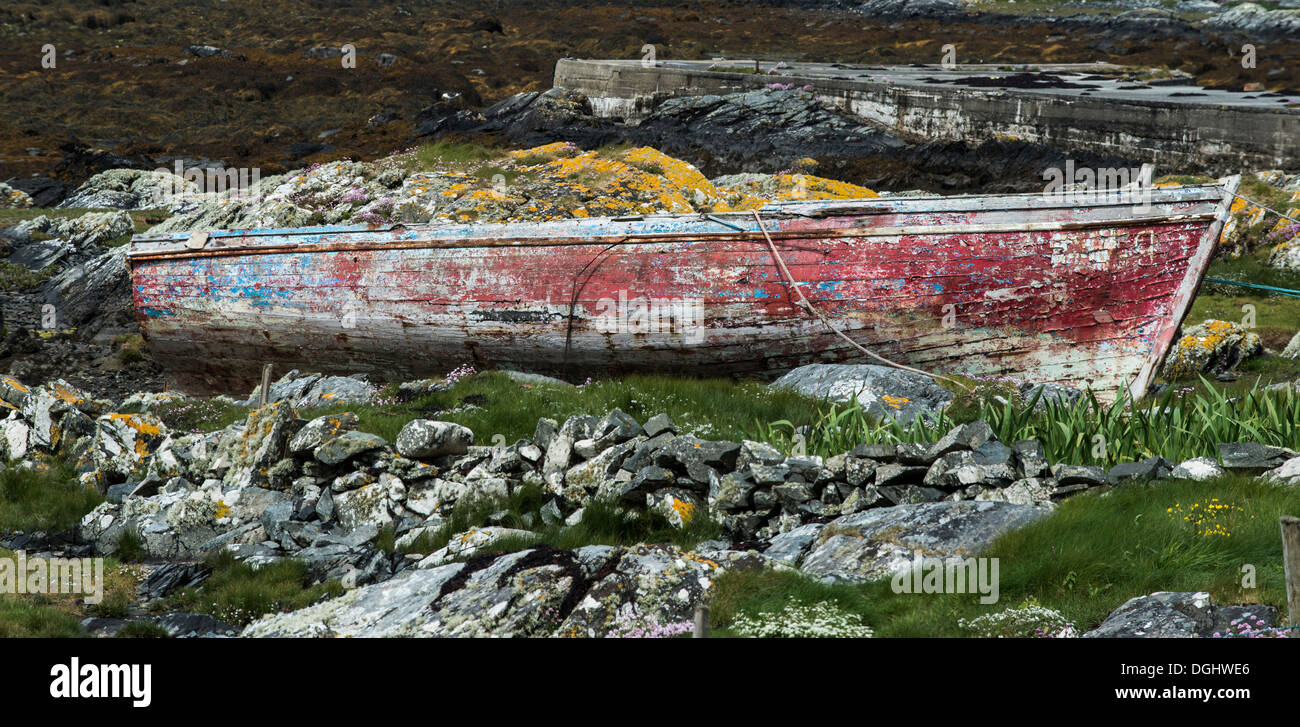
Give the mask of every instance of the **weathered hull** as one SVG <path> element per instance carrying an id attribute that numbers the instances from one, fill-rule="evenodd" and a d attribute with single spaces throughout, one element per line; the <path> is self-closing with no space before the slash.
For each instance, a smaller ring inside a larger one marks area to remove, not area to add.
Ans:
<path id="1" fill-rule="evenodd" d="M 180 389 L 246 392 L 265 362 L 312 371 L 366 372 L 386 380 L 441 374 L 463 363 L 580 377 L 636 371 L 771 377 L 808 362 L 862 362 L 865 357 L 798 306 L 752 216 L 727 214 L 500 224 L 262 230 L 137 237 L 129 254 L 138 317 L 149 347 Z M 1132 202 L 1079 205 L 1029 195 L 804 203 L 765 210 L 764 224 L 788 268 L 814 306 L 852 339 L 883 356 L 931 371 L 1089 385 L 1105 398 L 1127 386 L 1142 392 L 1167 350 L 1208 264 L 1235 180 L 1225 185 L 1155 190 L 1149 209 L 1135 210 Z"/>

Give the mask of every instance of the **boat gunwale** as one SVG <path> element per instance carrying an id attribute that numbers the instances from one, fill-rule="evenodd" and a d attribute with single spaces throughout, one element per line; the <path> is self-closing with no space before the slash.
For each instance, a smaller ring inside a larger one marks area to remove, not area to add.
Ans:
<path id="1" fill-rule="evenodd" d="M 874 215 L 979 212 L 1011 212 L 1023 210 L 1094 209 L 1135 206 L 1131 190 L 1078 190 L 1056 195 L 1037 193 L 1012 193 L 888 198 L 884 197 L 831 200 L 800 200 L 769 203 L 756 211 L 764 217 L 796 219 L 801 218 L 869 217 Z M 487 230 L 494 226 L 592 226 L 620 222 L 662 222 L 706 220 L 710 218 L 746 223 L 753 219 L 750 211 L 734 212 L 698 212 L 639 215 L 616 215 L 531 222 L 524 220 L 478 223 L 452 221 L 397 223 L 385 225 L 347 225 L 282 228 L 217 229 L 204 231 L 209 239 L 267 237 L 294 235 L 324 235 L 378 233 L 396 230 L 424 231 Z M 1147 205 L 1207 202 L 1220 200 L 1219 183 L 1151 188 Z M 130 256 L 136 244 L 184 243 L 194 231 L 158 232 L 133 235 Z M 999 205 L 981 204 L 989 200 L 1005 202 Z"/>

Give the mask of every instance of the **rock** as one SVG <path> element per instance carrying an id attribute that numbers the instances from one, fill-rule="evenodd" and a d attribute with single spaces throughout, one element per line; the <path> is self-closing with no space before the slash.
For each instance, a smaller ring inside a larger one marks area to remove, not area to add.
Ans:
<path id="1" fill-rule="evenodd" d="M 134 478 L 138 479 L 144 477 L 150 457 L 168 436 L 167 430 L 160 420 L 145 414 L 128 414 L 112 413 L 97 418 L 93 444 L 93 459 L 96 469 L 119 481 Z M 9 454 L 13 455 L 12 441 Z"/>
<path id="2" fill-rule="evenodd" d="M 701 502 L 698 496 L 690 491 L 680 488 L 667 488 L 647 495 L 645 504 L 647 511 L 661 515 L 674 527 L 681 529 L 687 527 L 700 511 Z"/>
<path id="3" fill-rule="evenodd" d="M 81 327 L 92 320 L 117 311 L 127 316 L 132 309 L 131 297 L 132 293 L 125 257 L 128 246 L 120 246 L 109 250 L 83 263 L 69 267 L 45 283 L 40 290 L 46 303 L 55 304 L 59 327 Z"/>
<path id="4" fill-rule="evenodd" d="M 677 434 L 677 428 L 670 418 L 668 414 L 662 413 L 654 416 L 647 420 L 643 428 L 644 432 L 647 437 L 652 438 L 664 433 Z"/>
<path id="5" fill-rule="evenodd" d="M 687 475 L 692 468 L 701 465 L 710 467 L 720 472 L 736 470 L 741 445 L 734 442 L 702 440 L 689 435 L 683 435 L 675 438 L 659 449 L 654 457 L 655 464 Z"/>
<path id="6" fill-rule="evenodd" d="M 357 416 L 349 411 L 338 414 L 332 414 L 318 417 L 306 423 L 288 443 L 288 454 L 299 455 L 308 453 L 325 442 L 345 432 L 355 430 L 358 422 Z"/>
<path id="7" fill-rule="evenodd" d="M 42 208 L 54 207 L 65 198 L 69 190 L 68 184 L 48 177 L 28 177 L 24 178 L 11 178 L 5 181 L 6 186 L 24 193 L 28 199 L 29 205 L 18 205 Z"/>
<path id="8" fill-rule="evenodd" d="M 181 589 L 196 587 L 211 575 L 211 570 L 202 564 L 192 563 L 166 563 L 151 571 L 140 587 L 140 592 L 145 598 L 152 599 L 164 598 Z"/>
<path id="9" fill-rule="evenodd" d="M 1297 332 L 1279 354 L 1283 357 L 1293 359 L 1300 359 L 1300 332 Z"/>
<path id="10" fill-rule="evenodd" d="M 792 390 L 814 399 L 826 399 L 839 403 L 858 402 L 868 414 L 881 418 L 889 417 L 906 423 L 914 421 L 917 416 L 933 418 L 951 403 L 953 395 L 929 377 L 890 367 L 860 364 L 813 364 L 793 369 L 773 383 L 772 387 Z"/>
<path id="11" fill-rule="evenodd" d="M 992 502 L 946 501 L 871 509 L 835 519 L 828 524 L 825 533 L 831 533 L 805 557 L 800 571 L 824 581 L 857 582 L 882 578 L 910 565 L 914 555 L 971 557 L 985 549 L 1000 535 L 1046 517 L 1050 508 Z"/>
<path id="12" fill-rule="evenodd" d="M 358 455 L 387 446 L 387 442 L 383 438 L 373 434 L 356 431 L 349 431 L 331 439 L 316 448 L 313 452 L 314 457 L 319 461 L 328 465 L 338 465 Z"/>
<path id="13" fill-rule="evenodd" d="M 893 505 L 911 505 L 929 502 L 936 502 L 944 499 L 945 493 L 941 490 L 930 487 L 926 487 L 915 485 L 886 485 L 875 487 L 876 491 L 883 500 Z"/>
<path id="14" fill-rule="evenodd" d="M 1174 380 L 1193 377 L 1199 374 L 1212 377 L 1229 372 L 1245 359 L 1263 352 L 1263 345 L 1258 335 L 1236 323 L 1216 320 L 1207 320 L 1202 323 L 1185 329 L 1182 337 L 1175 343 L 1164 363 L 1163 374 L 1167 379 Z"/>
<path id="15" fill-rule="evenodd" d="M 1103 485 L 1108 483 L 1107 471 L 1097 466 L 1058 464 L 1051 467 L 1052 477 L 1057 480 L 1060 485 L 1067 485 L 1082 484 L 1090 487 Z"/>
<path id="16" fill-rule="evenodd" d="M 1259 474 L 1281 466 L 1288 460 L 1297 456 L 1296 452 L 1287 448 L 1270 446 L 1251 442 L 1240 442 L 1236 443 L 1217 443 L 1219 456 L 1224 468 L 1230 471 L 1252 474 Z"/>
<path id="17" fill-rule="evenodd" d="M 1273 482 L 1280 484 L 1296 485 L 1300 484 L 1300 456 L 1289 459 L 1280 466 L 1263 474 L 1263 477 Z"/>
<path id="18" fill-rule="evenodd" d="M 886 486 L 891 486 L 911 484 L 922 484 L 929 468 L 920 466 L 908 466 L 896 464 L 885 464 L 877 468 L 875 472 L 875 486 L 878 488 Z"/>
<path id="19" fill-rule="evenodd" d="M 770 541 L 767 549 L 763 551 L 764 555 L 769 558 L 793 566 L 797 566 L 799 562 L 817 541 L 826 526 L 818 523 L 810 523 L 773 537 Z"/>
<path id="20" fill-rule="evenodd" d="M 988 423 L 982 419 L 974 422 L 959 425 L 950 430 L 947 434 L 929 448 L 927 458 L 933 462 L 944 455 L 962 450 L 975 450 L 992 441 L 996 441 L 996 437 Z"/>
<path id="21" fill-rule="evenodd" d="M 295 612 L 267 616 L 245 628 L 243 637 L 543 636 L 603 636 L 622 621 L 664 624 L 687 622 L 710 587 L 719 565 L 671 547 L 649 546 L 627 549 L 595 545 L 568 552 L 540 546 L 515 552 L 407 571 L 394 577 Z"/>
<path id="22" fill-rule="evenodd" d="M 1111 468 L 1107 475 L 1107 480 L 1110 484 L 1115 485 L 1137 481 L 1146 481 L 1168 477 L 1173 469 L 1173 463 L 1161 457 L 1155 456 L 1136 462 L 1118 464 Z"/>
<path id="23" fill-rule="evenodd" d="M 112 169 L 96 174 L 83 183 L 62 202 L 58 204 L 58 208 L 72 208 L 134 210 L 160 208 L 166 206 L 172 196 L 196 193 L 200 190 L 194 182 L 166 171 L 150 171 L 131 169 Z"/>
<path id="24" fill-rule="evenodd" d="M 1020 440 L 1012 444 L 1012 450 L 1015 456 L 1018 470 L 1022 477 L 1042 477 L 1050 471 L 1042 444 L 1035 440 Z"/>
<path id="25" fill-rule="evenodd" d="M 557 378 L 538 374 L 507 370 L 499 372 L 515 382 L 532 386 L 552 386 L 562 388 L 574 388 L 574 384 Z"/>
<path id="26" fill-rule="evenodd" d="M 1204 481 L 1223 476 L 1225 471 L 1214 458 L 1207 457 L 1197 457 L 1182 462 L 1173 468 L 1170 473 L 1170 478 L 1200 481 Z"/>
<path id="27" fill-rule="evenodd" d="M 74 250 L 81 250 L 88 247 L 100 245 L 133 232 L 134 223 L 129 214 L 122 212 L 91 212 L 75 217 L 52 217 L 40 216 L 24 221 L 18 225 L 19 234 L 39 233 L 65 242 Z"/>
<path id="28" fill-rule="evenodd" d="M 951 490 L 964 488 L 981 482 L 984 478 L 984 468 L 976 463 L 973 455 L 968 451 L 957 451 L 943 455 L 930 466 L 923 480 L 925 485 Z"/>
<path id="29" fill-rule="evenodd" d="M 229 467 L 223 478 L 226 484 L 233 487 L 261 486 L 270 483 L 270 469 L 287 456 L 289 443 L 303 424 L 287 402 L 280 401 L 271 403 L 250 413 L 243 429 L 238 435 L 225 440 L 217 450 L 216 457 Z"/>
<path id="30" fill-rule="evenodd" d="M 1238 634 L 1240 630 L 1231 622 L 1247 618 L 1255 628 L 1270 627 L 1276 624 L 1276 611 L 1270 607 L 1257 605 L 1245 606 L 1216 606 L 1207 592 L 1158 592 L 1143 596 L 1132 598 L 1110 614 L 1097 629 L 1082 634 L 1082 638 L 1191 638 Z M 1264 621 L 1262 627 L 1256 621 Z"/>
<path id="31" fill-rule="evenodd" d="M 174 613 L 160 617 L 156 623 L 172 637 L 177 638 L 216 637 L 232 637 L 237 635 L 239 631 L 236 627 L 218 620 L 207 614 L 196 614 Z"/>
<path id="32" fill-rule="evenodd" d="M 395 445 L 397 452 L 405 457 L 425 459 L 444 456 L 465 454 L 474 441 L 473 432 L 460 424 L 422 419 L 414 419 L 407 423 L 398 434 Z"/>

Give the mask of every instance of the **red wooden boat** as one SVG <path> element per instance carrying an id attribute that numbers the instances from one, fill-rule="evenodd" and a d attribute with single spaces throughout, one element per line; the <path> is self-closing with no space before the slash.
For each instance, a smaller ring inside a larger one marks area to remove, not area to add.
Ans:
<path id="1" fill-rule="evenodd" d="M 1085 200 L 1034 194 L 772 203 L 756 215 L 738 213 L 578 219 L 538 223 L 436 224 L 243 230 L 137 235 L 128 253 L 138 317 L 149 347 L 180 389 L 246 392 L 265 363 L 336 373 L 366 372 L 385 380 L 442 374 L 463 363 L 583 378 L 631 371 L 770 377 L 813 362 L 871 362 L 828 326 L 878 354 L 929 371 L 1089 385 L 1104 399 L 1125 387 L 1140 395 L 1167 351 L 1207 268 L 1239 179 L 1231 176 L 1214 185 L 1156 188 L 1140 207 L 1129 193 L 1098 194 Z M 794 283 L 826 321 L 799 305 Z"/>

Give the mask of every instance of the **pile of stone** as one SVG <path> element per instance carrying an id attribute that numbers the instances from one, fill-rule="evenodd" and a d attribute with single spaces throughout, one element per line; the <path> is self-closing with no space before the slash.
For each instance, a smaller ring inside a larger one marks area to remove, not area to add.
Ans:
<path id="1" fill-rule="evenodd" d="M 681 431 L 664 413 L 642 422 L 616 408 L 605 415 L 539 420 L 531 437 L 506 446 L 475 446 L 473 432 L 456 423 L 414 418 L 390 441 L 358 429 L 358 417 L 347 412 L 302 419 L 293 406 L 329 378 L 293 372 L 272 385 L 273 402 L 251 410 L 246 420 L 209 433 L 176 433 L 150 413 L 124 413 L 63 383 L 31 388 L 10 377 L 0 377 L 0 404 L 10 412 L 0 424 L 0 452 L 13 467 L 37 467 L 52 454 L 73 459 L 81 482 L 108 495 L 77 527 L 77 536 L 99 554 L 113 554 L 130 537 L 150 559 L 184 563 L 223 548 L 254 565 L 291 557 L 304 562 L 315 580 L 338 579 L 356 592 L 295 614 L 271 617 L 251 626 L 248 635 L 535 634 L 601 635 L 619 619 L 647 619 L 659 625 L 684 619 L 719 568 L 759 566 L 797 569 L 825 581 L 857 582 L 887 576 L 919 554 L 946 556 L 979 552 L 999 535 L 1046 516 L 1061 499 L 1093 489 L 1161 478 L 1205 479 L 1233 470 L 1289 485 L 1300 484 L 1300 456 L 1288 449 L 1250 443 L 1220 444 L 1219 456 L 1176 463 L 1157 457 L 1109 468 L 1047 462 L 1041 444 L 1027 440 L 1003 444 L 984 420 L 955 426 L 936 442 L 865 444 L 833 457 L 785 455 L 767 443 L 706 440 Z M 669 546 L 593 547 L 563 552 L 539 545 L 503 555 L 490 546 L 503 538 L 533 538 L 545 526 L 578 524 L 597 500 L 633 513 L 654 512 L 680 528 L 705 515 L 722 526 L 723 536 L 686 553 Z M 523 487 L 544 493 L 540 509 L 521 515 L 524 530 L 500 526 L 507 511 L 500 508 L 485 526 L 449 534 L 452 512 L 461 507 L 499 508 Z M 204 576 L 196 565 L 160 576 L 160 592 Z M 396 593 L 402 605 L 378 623 L 364 614 Z M 514 605 L 485 615 L 480 605 L 491 593 Z M 377 546 L 381 530 L 391 530 L 398 546 L 390 553 Z M 163 404 L 160 397 L 135 396 L 136 406 Z"/>

